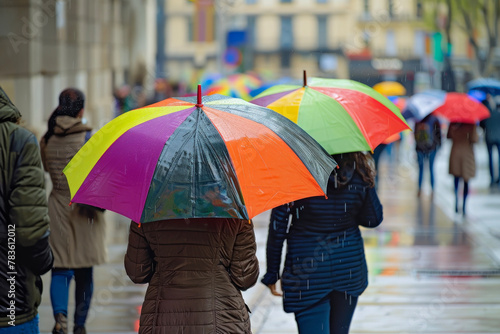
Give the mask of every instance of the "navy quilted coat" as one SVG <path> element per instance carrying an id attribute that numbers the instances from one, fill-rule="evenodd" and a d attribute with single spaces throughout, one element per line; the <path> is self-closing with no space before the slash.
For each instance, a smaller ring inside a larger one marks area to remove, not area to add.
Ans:
<path id="1" fill-rule="evenodd" d="M 295 312 L 303 310 L 319 301 L 333 291 L 338 291 L 358 297 L 368 286 L 367 270 L 363 242 L 359 226 L 373 228 L 379 225 L 383 219 L 382 206 L 374 189 L 367 186 L 358 173 L 354 172 L 347 186 L 338 189 L 334 185 L 334 175 L 330 176 L 327 197 L 313 197 L 297 201 L 290 205 L 281 206 L 272 210 L 267 243 L 267 272 L 262 280 L 265 285 L 274 284 L 280 279 L 279 271 L 284 240 L 287 240 L 287 252 L 281 282 L 285 312 Z M 293 218 L 289 226 L 289 215 Z"/>

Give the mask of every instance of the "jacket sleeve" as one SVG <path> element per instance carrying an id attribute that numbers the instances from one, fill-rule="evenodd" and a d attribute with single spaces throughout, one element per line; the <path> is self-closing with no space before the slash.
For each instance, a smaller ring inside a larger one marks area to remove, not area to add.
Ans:
<path id="1" fill-rule="evenodd" d="M 242 221 L 240 230 L 236 237 L 236 238 L 232 254 L 231 263 L 229 271 L 232 282 L 241 290 L 246 290 L 255 284 L 259 275 L 259 264 L 256 255 L 256 244 L 253 223 L 249 223 L 248 221 Z"/>
<path id="2" fill-rule="evenodd" d="M 383 219 L 383 208 L 381 203 L 376 192 L 375 188 L 366 188 L 366 195 L 363 204 L 358 214 L 357 219 L 358 224 L 365 227 L 372 228 L 379 226 Z"/>
<path id="3" fill-rule="evenodd" d="M 15 225 L 17 250 L 20 262 L 37 275 L 41 275 L 51 269 L 53 262 L 53 256 L 48 241 L 49 231 L 49 221 L 44 172 L 42 168 L 39 146 L 35 136 L 24 129 L 18 129 L 13 133 L 12 144 L 12 151 L 19 153 L 14 166 L 11 183 L 9 200 L 9 221 Z"/>
<path id="4" fill-rule="evenodd" d="M 128 244 L 124 262 L 126 272 L 130 279 L 135 283 L 143 284 L 144 283 L 149 283 L 154 273 L 155 268 L 154 261 L 154 254 L 146 239 L 142 228 L 136 223 L 132 221 L 130 227 Z"/>
<path id="5" fill-rule="evenodd" d="M 480 140 L 479 139 L 477 131 L 477 127 L 474 125 L 471 131 L 470 142 L 472 143 L 476 143 Z"/>
<path id="6" fill-rule="evenodd" d="M 47 230 L 47 235 L 42 238 L 36 242 L 33 246 L 27 247 L 20 247 L 17 251 L 21 260 L 25 266 L 29 268 L 35 275 L 42 275 L 48 272 L 52 268 L 54 260 L 52 252 L 49 243 L 48 232 Z"/>
<path id="7" fill-rule="evenodd" d="M 286 238 L 290 212 L 289 204 L 285 204 L 272 210 L 268 232 L 268 236 L 266 249 L 267 271 L 261 281 L 263 284 L 267 285 L 276 283 L 280 278 L 280 268 L 282 255 L 283 245 Z"/>

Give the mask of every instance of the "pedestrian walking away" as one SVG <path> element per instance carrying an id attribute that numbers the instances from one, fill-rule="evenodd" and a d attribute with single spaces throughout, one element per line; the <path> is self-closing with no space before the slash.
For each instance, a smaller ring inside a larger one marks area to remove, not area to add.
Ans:
<path id="1" fill-rule="evenodd" d="M 440 123 L 437 117 L 431 114 L 430 114 L 420 121 L 415 123 L 415 128 L 414 132 L 416 147 L 415 145 L 416 150 L 419 170 L 418 183 L 418 191 L 417 196 L 419 197 L 421 194 L 424 172 L 425 162 L 428 162 L 431 189 L 432 191 L 431 195 L 434 195 L 434 162 L 437 151 L 440 147 L 442 142 Z"/>
<path id="2" fill-rule="evenodd" d="M 69 205 L 71 196 L 66 178 L 62 173 L 63 169 L 90 136 L 91 128 L 82 122 L 84 107 L 84 95 L 79 89 L 69 88 L 62 91 L 59 97 L 59 104 L 48 120 L 48 129 L 41 141 L 41 150 L 44 167 L 50 175 L 52 183 L 52 189 L 49 199 L 49 213 L 51 220 L 50 227 L 52 231 L 50 243 L 54 252 L 54 265 L 50 289 L 50 293 L 55 323 L 53 334 L 67 334 L 68 300 L 70 281 L 75 278 L 75 290 L 74 333 L 81 334 L 86 333 L 85 324 L 90 306 L 93 290 L 93 266 L 104 263 L 106 259 L 105 230 L 103 210 L 91 206 L 76 204 Z"/>
<path id="3" fill-rule="evenodd" d="M 476 168 L 473 148 L 473 144 L 478 141 L 478 137 L 476 129 L 476 125 L 464 123 L 450 123 L 447 134 L 447 138 L 452 140 L 452 146 L 449 159 L 449 174 L 454 175 L 455 207 L 455 212 L 459 214 L 459 188 L 460 180 L 463 180 L 463 191 L 462 212 L 465 217 L 466 213 L 466 201 L 469 189 L 469 180 L 475 176 Z"/>
<path id="4" fill-rule="evenodd" d="M 253 224 L 248 220 L 228 218 L 194 218 L 140 223 L 131 222 L 128 246 L 124 262 L 127 274 L 133 282 L 141 284 L 149 283 L 141 311 L 139 333 L 181 333 L 188 334 L 211 333 L 234 333 L 251 334 L 249 314 L 241 293 L 255 284 L 258 278 L 259 270 Z"/>
<path id="5" fill-rule="evenodd" d="M 39 333 L 39 324 L 38 307 L 41 303 L 42 285 L 41 276 L 52 268 L 53 258 L 49 243 L 49 219 L 44 176 L 38 143 L 34 134 L 18 125 L 21 118 L 21 114 L 0 86 L 0 193 L 2 197 L 0 203 L 0 332 L 5 334 L 14 333 L 21 333 L 32 334 Z"/>
<path id="6" fill-rule="evenodd" d="M 340 168 L 332 172 L 328 185 L 327 197 L 311 197 L 272 209 L 266 249 L 267 271 L 261 282 L 269 287 L 273 295 L 283 296 L 284 312 L 294 313 L 299 333 L 303 334 L 310 333 L 343 334 L 348 332 L 358 299 L 368 285 L 367 266 L 365 258 L 363 240 L 359 226 L 371 228 L 377 227 L 383 220 L 382 206 L 374 189 L 375 175 L 373 161 L 369 155 L 362 152 L 351 152 L 332 156 L 339 164 Z M 287 240 L 287 249 L 283 272 L 280 277 L 280 267 L 283 244 Z M 282 295 L 275 286 L 281 278 Z M 292 215 L 291 224 L 287 223 Z"/>
<path id="7" fill-rule="evenodd" d="M 491 116 L 488 118 L 480 122 L 480 125 L 484 130 L 485 135 L 484 135 L 486 146 L 487 146 L 490 177 L 490 186 L 499 185 L 500 183 L 500 111 L 498 106 L 485 100 L 483 103 L 489 108 Z M 494 154 L 493 150 L 495 145 L 498 153 L 496 163 L 496 172 L 495 169 L 495 163 Z"/>

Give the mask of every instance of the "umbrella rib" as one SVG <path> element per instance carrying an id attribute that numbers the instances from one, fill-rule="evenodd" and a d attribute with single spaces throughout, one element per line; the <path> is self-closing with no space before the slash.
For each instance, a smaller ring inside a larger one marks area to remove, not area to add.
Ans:
<path id="1" fill-rule="evenodd" d="M 201 111 L 203 111 L 202 107 L 197 107 L 197 111 L 198 113 L 196 117 L 196 121 L 194 134 L 194 138 L 193 151 L 195 159 L 198 155 L 198 134 L 201 115 Z M 191 168 L 193 169 L 191 174 L 192 176 L 192 184 L 196 184 L 196 165 L 197 164 L 193 163 Z M 191 201 L 195 201 L 198 195 L 198 188 L 199 187 L 195 186 L 193 192 L 194 190 L 194 197 L 192 193 L 191 196 Z M 191 206 L 192 210 L 192 215 L 194 218 L 195 214 L 195 206 Z"/>

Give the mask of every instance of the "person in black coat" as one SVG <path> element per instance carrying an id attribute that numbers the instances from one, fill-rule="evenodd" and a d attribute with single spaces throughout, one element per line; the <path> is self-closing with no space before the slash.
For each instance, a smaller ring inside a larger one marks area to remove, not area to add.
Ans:
<path id="1" fill-rule="evenodd" d="M 490 175 L 490 186 L 499 185 L 500 183 L 500 108 L 496 104 L 490 103 L 487 99 L 482 102 L 490 111 L 490 117 L 480 122 L 480 126 L 483 128 L 485 141 L 487 147 L 488 157 L 488 163 Z M 496 146 L 498 153 L 497 157 L 496 176 L 495 175 L 495 161 L 493 153 L 494 146 Z"/>
<path id="2" fill-rule="evenodd" d="M 374 188 L 375 172 L 372 158 L 361 151 L 332 156 L 339 164 L 339 169 L 333 171 L 328 182 L 327 197 L 313 197 L 304 199 L 272 209 L 267 244 L 267 271 L 261 282 L 269 287 L 274 295 L 283 296 L 284 310 L 288 313 L 294 312 L 299 333 L 348 333 L 358 298 L 368 285 L 367 270 L 363 241 L 359 226 L 373 228 L 379 225 L 383 220 L 382 206 Z M 283 273 L 279 273 L 283 244 L 287 240 L 287 250 Z M 276 290 L 276 282 L 281 279 L 283 295 Z M 293 218 L 289 226 L 289 215 Z"/>

